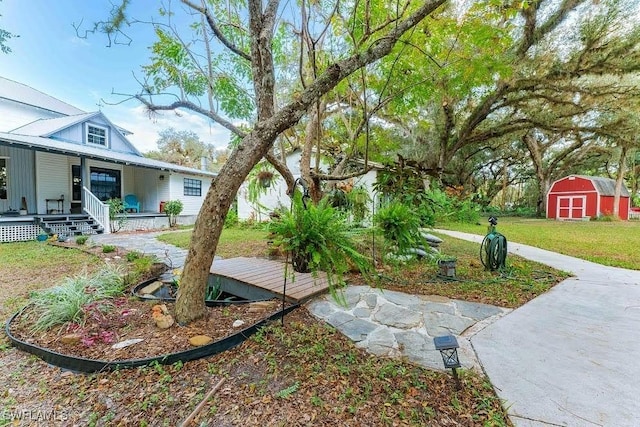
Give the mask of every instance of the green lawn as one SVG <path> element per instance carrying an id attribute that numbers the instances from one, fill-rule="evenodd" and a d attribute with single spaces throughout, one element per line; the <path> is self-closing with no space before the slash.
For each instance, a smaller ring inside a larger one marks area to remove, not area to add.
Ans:
<path id="1" fill-rule="evenodd" d="M 505 235 L 508 241 L 517 242 L 572 256 L 605 265 L 640 270 L 640 222 L 634 221 L 623 221 L 607 222 L 601 221 L 579 222 L 559 221 L 540 219 L 508 218 L 499 218 L 498 231 Z M 454 223 L 440 224 L 436 227 L 482 235 L 486 234 L 487 222 L 480 225 Z"/>
<path id="2" fill-rule="evenodd" d="M 26 298 L 31 291 L 54 286 L 63 278 L 84 271 L 91 271 L 101 264 L 99 259 L 81 251 L 56 247 L 39 242 L 0 243 L 0 263 L 3 273 L 0 277 L 0 318 L 4 320 L 26 302 Z"/>
<path id="3" fill-rule="evenodd" d="M 259 257 L 267 255 L 267 232 L 262 230 L 250 228 L 225 228 L 221 235 L 216 254 L 226 258 L 245 256 L 246 257 Z M 158 236 L 158 240 L 181 248 L 188 249 L 191 238 L 191 230 L 180 232 L 174 232 L 165 234 Z"/>

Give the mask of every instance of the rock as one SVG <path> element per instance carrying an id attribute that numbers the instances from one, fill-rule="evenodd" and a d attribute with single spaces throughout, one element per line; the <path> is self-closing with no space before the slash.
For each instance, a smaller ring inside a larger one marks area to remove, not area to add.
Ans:
<path id="1" fill-rule="evenodd" d="M 163 314 L 153 315 L 157 328 L 158 327 L 161 329 L 167 329 L 171 327 L 174 323 L 174 320 L 172 316 L 168 314 L 162 315 Z"/>
<path id="2" fill-rule="evenodd" d="M 73 333 L 62 336 L 59 341 L 66 345 L 71 345 L 76 344 L 80 342 L 82 338 L 82 335 L 78 333 Z"/>
<path id="3" fill-rule="evenodd" d="M 237 328 L 245 324 L 246 323 L 242 320 L 237 320 L 233 322 L 232 326 L 235 328 Z"/>
<path id="4" fill-rule="evenodd" d="M 366 307 L 356 307 L 353 311 L 353 315 L 357 317 L 358 318 L 369 318 L 371 315 L 372 310 L 370 308 Z"/>
<path id="5" fill-rule="evenodd" d="M 380 327 L 368 335 L 368 339 L 366 347 L 367 351 L 378 356 L 396 356 L 398 352 L 394 334 L 386 327 Z"/>
<path id="6" fill-rule="evenodd" d="M 166 315 L 169 314 L 168 308 L 167 308 L 165 304 L 157 304 L 152 307 L 152 312 L 155 313 L 153 314 L 158 313 Z"/>
<path id="7" fill-rule="evenodd" d="M 144 339 L 138 338 L 133 338 L 135 339 L 130 339 L 123 341 L 117 343 L 111 346 L 112 349 L 119 349 L 127 347 L 138 343 L 144 341 Z"/>
<path id="8" fill-rule="evenodd" d="M 367 320 L 357 318 L 350 314 L 339 311 L 330 316 L 326 321 L 352 340 L 356 342 L 366 339 L 368 334 L 375 330 L 379 326 Z"/>
<path id="9" fill-rule="evenodd" d="M 273 301 L 257 301 L 259 302 L 254 302 L 249 304 L 249 307 L 248 312 L 251 313 L 259 313 L 264 312 L 272 308 L 274 303 Z"/>
<path id="10" fill-rule="evenodd" d="M 419 325 L 422 319 L 421 313 L 408 309 L 404 307 L 389 303 L 385 304 L 382 304 L 374 316 L 374 320 L 384 325 L 405 329 L 415 327 Z"/>
<path id="11" fill-rule="evenodd" d="M 423 231 L 421 234 L 424 240 L 425 239 L 428 243 L 432 243 L 438 245 L 444 242 L 443 241 L 442 239 L 429 233 L 427 233 Z"/>
<path id="12" fill-rule="evenodd" d="M 422 248 L 408 248 L 406 251 L 407 254 L 409 254 L 415 255 L 419 258 L 425 257 L 428 255 L 426 251 Z"/>
<path id="13" fill-rule="evenodd" d="M 139 293 L 142 295 L 148 295 L 152 294 L 162 287 L 164 285 L 161 281 L 156 281 L 142 288 Z"/>
<path id="14" fill-rule="evenodd" d="M 205 335 L 197 335 L 190 338 L 189 339 L 189 343 L 193 346 L 201 346 L 209 344 L 213 342 L 213 338 L 210 337 Z"/>

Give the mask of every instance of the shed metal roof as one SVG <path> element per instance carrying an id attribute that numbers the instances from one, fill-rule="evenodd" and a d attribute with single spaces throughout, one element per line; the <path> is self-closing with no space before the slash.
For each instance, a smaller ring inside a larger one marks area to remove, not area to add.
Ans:
<path id="1" fill-rule="evenodd" d="M 84 156 L 88 158 L 122 164 L 146 167 L 149 168 L 196 175 L 215 177 L 216 173 L 201 170 L 177 165 L 140 156 L 134 154 L 118 152 L 97 147 L 75 144 L 38 136 L 22 135 L 12 133 L 0 132 L 0 144 L 12 146 L 18 146 L 35 150 L 69 155 Z"/>
<path id="2" fill-rule="evenodd" d="M 614 179 L 603 177 L 599 177 L 580 175 L 574 175 L 577 177 L 589 180 L 593 183 L 595 188 L 601 195 L 608 196 L 615 196 L 615 188 L 616 182 Z M 623 184 L 621 192 L 621 196 L 629 197 L 630 195 L 626 187 Z"/>

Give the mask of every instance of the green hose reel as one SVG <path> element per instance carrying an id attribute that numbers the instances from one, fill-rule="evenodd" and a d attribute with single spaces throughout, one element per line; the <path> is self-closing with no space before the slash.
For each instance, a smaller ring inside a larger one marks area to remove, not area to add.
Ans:
<path id="1" fill-rule="evenodd" d="M 497 218 L 492 216 L 489 219 L 489 227 L 488 232 L 481 245 L 480 252 L 481 261 L 485 268 L 491 271 L 500 270 L 505 267 L 507 254 L 507 241 L 505 237 L 495 230 L 497 223 Z"/>

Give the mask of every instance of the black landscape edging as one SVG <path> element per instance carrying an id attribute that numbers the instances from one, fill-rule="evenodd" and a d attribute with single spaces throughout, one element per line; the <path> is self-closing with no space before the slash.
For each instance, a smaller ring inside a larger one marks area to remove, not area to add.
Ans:
<path id="1" fill-rule="evenodd" d="M 16 313 L 6 322 L 5 331 L 13 346 L 27 352 L 37 356 L 46 362 L 61 368 L 78 372 L 89 373 L 118 369 L 131 368 L 148 365 L 156 361 L 161 364 L 169 365 L 179 361 L 184 362 L 214 355 L 230 349 L 242 343 L 268 322 L 280 318 L 301 305 L 296 304 L 286 308 L 235 334 L 218 341 L 200 347 L 150 358 L 115 361 L 105 361 L 89 359 L 61 354 L 36 345 L 27 343 L 13 336 L 10 331 L 10 326 L 12 322 L 21 312 Z"/>

